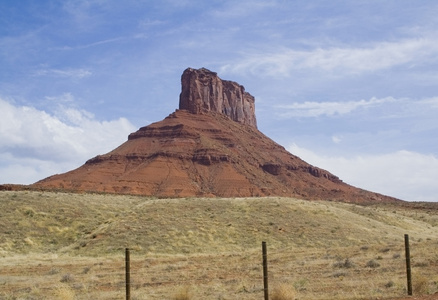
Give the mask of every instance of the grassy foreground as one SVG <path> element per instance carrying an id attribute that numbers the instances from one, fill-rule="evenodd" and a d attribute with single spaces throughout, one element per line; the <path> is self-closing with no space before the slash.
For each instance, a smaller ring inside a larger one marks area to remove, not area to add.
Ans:
<path id="1" fill-rule="evenodd" d="M 406 288 L 404 245 L 404 234 L 410 235 L 414 294 L 431 294 L 438 290 L 437 264 L 438 205 L 425 203 L 363 206 L 332 202 L 315 202 L 286 198 L 208 199 L 159 199 L 131 196 L 14 191 L 1 191 L 0 199 L 0 299 L 125 299 L 125 275 L 124 248 L 131 248 L 131 299 L 263 299 L 263 290 L 261 242 L 267 241 L 271 299 L 389 299 L 404 295 Z"/>

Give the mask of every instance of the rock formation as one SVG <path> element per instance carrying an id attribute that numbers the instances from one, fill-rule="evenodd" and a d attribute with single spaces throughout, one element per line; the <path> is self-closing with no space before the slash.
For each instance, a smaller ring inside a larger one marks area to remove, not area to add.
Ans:
<path id="1" fill-rule="evenodd" d="M 183 109 L 195 114 L 209 111 L 222 113 L 237 122 L 249 125 L 257 128 L 257 124 L 255 114 L 255 100 L 253 96 L 246 92 L 244 87 L 235 82 L 231 81 L 221 80 L 216 73 L 203 68 L 197 69 L 188 68 L 183 73 L 181 78 L 182 88 L 180 96 L 179 109 Z"/>
<path id="2" fill-rule="evenodd" d="M 51 176 L 32 185 L 33 188 L 132 194 L 165 197 L 187 197 L 192 196 L 219 197 L 284 196 L 311 199 L 357 202 L 396 201 L 396 199 L 356 188 L 345 183 L 329 172 L 308 164 L 267 137 L 257 129 L 254 111 L 254 97 L 247 93 L 242 86 L 234 82 L 222 80 L 214 73 L 205 69 L 187 69 L 182 76 L 182 89 L 179 109 L 163 120 L 141 128 L 135 132 L 130 134 L 127 141 L 109 153 L 92 158 L 79 168 L 63 174 Z"/>

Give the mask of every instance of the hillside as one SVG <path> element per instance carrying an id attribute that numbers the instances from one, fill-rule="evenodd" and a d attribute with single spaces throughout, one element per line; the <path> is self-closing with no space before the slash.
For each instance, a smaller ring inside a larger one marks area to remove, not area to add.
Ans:
<path id="1" fill-rule="evenodd" d="M 204 198 L 158 199 L 144 197 L 90 194 L 78 194 L 35 192 L 1 192 L 1 200 L 2 239 L 0 246 L 2 253 L 50 252 L 54 251 L 77 255 L 95 255 L 119 252 L 126 247 L 134 247 L 144 253 L 148 252 L 174 254 L 179 253 L 206 253 L 223 251 L 226 244 L 227 251 L 238 251 L 259 246 L 261 240 L 267 241 L 273 247 L 334 247 L 366 244 L 373 240 L 378 243 L 398 239 L 405 233 L 414 232 L 424 238 L 432 238 L 436 231 L 434 227 L 438 224 L 438 217 L 427 217 L 422 213 L 419 217 L 408 209 L 397 206 L 382 207 L 351 205 L 329 202 L 311 202 L 288 198 L 226 198 L 212 199 Z"/>
<path id="2" fill-rule="evenodd" d="M 272 285 L 287 284 L 300 299 L 384 299 L 405 294 L 404 255 L 403 235 L 407 233 L 411 238 L 411 250 L 417 293 L 432 293 L 438 290 L 436 268 L 438 257 L 433 250 L 436 246 L 438 233 L 438 212 L 436 203 L 377 204 L 368 206 L 326 201 L 307 201 L 290 198 L 271 197 L 265 198 L 190 198 L 164 199 L 104 194 L 78 194 L 20 191 L 2 191 L 0 195 L 1 210 L 0 215 L 0 265 L 4 266 L 0 274 L 1 298 L 9 293 L 41 299 L 52 299 L 45 296 L 64 291 L 72 292 L 77 299 L 89 299 L 87 295 L 95 295 L 94 299 L 116 299 L 123 295 L 123 254 L 126 247 L 131 248 L 135 273 L 137 299 L 168 299 L 183 286 L 190 286 L 195 299 L 261 299 L 261 241 L 267 241 Z M 72 276 L 71 282 L 64 277 Z"/>

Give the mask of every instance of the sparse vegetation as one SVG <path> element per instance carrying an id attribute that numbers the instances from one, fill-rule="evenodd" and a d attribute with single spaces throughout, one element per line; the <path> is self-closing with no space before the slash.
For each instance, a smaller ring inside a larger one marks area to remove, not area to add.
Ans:
<path id="1" fill-rule="evenodd" d="M 353 262 L 348 258 L 344 259 L 346 260 L 340 260 L 334 263 L 333 266 L 336 268 L 353 268 L 354 266 Z"/>
<path id="2" fill-rule="evenodd" d="M 132 299 L 261 299 L 263 294 L 261 259 L 261 241 L 267 241 L 269 273 L 273 281 L 271 299 L 382 299 L 404 295 L 406 282 L 405 275 L 403 235 L 407 232 L 411 237 L 414 294 L 432 294 L 438 291 L 435 250 L 437 242 L 438 226 L 430 226 L 438 221 L 438 210 L 416 208 L 415 213 L 408 207 L 392 205 L 359 206 L 354 204 L 330 202 L 315 202 L 284 198 L 214 199 L 154 199 L 142 197 L 95 194 L 78 194 L 14 191 L 0 194 L 0 299 L 122 299 L 124 295 L 124 248 L 131 248 L 131 261 Z"/>
<path id="3" fill-rule="evenodd" d="M 373 260 L 369 260 L 366 264 L 366 267 L 371 268 L 376 268 L 380 267 L 380 265 L 376 260 L 372 259 Z"/>
<path id="4" fill-rule="evenodd" d="M 66 274 L 64 274 L 61 279 L 60 282 L 66 283 L 73 282 L 74 280 L 74 276 L 72 274 L 68 273 Z"/>
<path id="5" fill-rule="evenodd" d="M 429 293 L 429 280 L 426 276 L 422 275 L 419 273 L 414 273 L 413 276 L 413 283 L 412 287 L 413 289 L 413 293 L 416 295 L 424 295 Z"/>
<path id="6" fill-rule="evenodd" d="M 385 285 L 386 288 L 390 288 L 394 286 L 394 282 L 392 281 L 388 281 Z"/>

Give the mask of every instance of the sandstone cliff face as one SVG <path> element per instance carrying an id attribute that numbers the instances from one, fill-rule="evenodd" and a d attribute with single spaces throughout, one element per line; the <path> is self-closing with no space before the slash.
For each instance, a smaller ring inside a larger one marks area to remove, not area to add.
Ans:
<path id="1" fill-rule="evenodd" d="M 187 68 L 183 73 L 181 78 L 182 90 L 180 96 L 179 109 L 187 110 L 192 113 L 196 114 L 209 111 L 222 113 L 237 122 L 249 125 L 257 128 L 257 124 L 255 114 L 255 100 L 253 96 L 245 91 L 244 87 L 235 82 L 220 79 L 215 72 L 210 71 L 204 68 L 198 69 Z"/>

